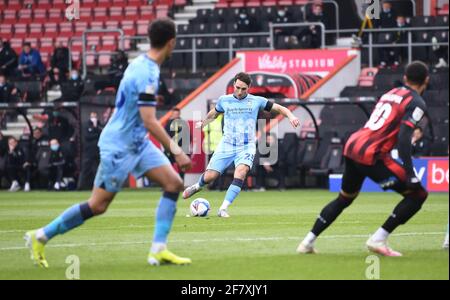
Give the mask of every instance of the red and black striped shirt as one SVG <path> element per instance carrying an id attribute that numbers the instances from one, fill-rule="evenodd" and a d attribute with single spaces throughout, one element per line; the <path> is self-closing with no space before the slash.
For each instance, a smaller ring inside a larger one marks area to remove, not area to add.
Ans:
<path id="1" fill-rule="evenodd" d="M 349 158 L 359 163 L 366 165 L 373 165 L 377 160 L 386 158 L 390 153 L 397 143 L 399 132 L 402 124 L 415 128 L 423 117 L 426 111 L 426 103 L 418 93 L 407 87 L 400 87 L 392 90 L 381 97 L 365 127 L 354 133 L 349 139 L 344 150 L 344 155 Z"/>

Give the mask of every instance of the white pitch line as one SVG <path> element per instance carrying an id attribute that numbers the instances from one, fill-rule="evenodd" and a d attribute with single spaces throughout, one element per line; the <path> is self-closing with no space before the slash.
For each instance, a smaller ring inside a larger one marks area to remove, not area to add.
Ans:
<path id="1" fill-rule="evenodd" d="M 258 237 L 254 238 L 227 238 L 205 239 L 181 240 L 174 240 L 170 243 L 196 243 L 219 242 L 244 242 L 267 241 L 290 240 L 296 240 L 300 241 L 300 237 Z M 135 245 L 150 244 L 150 241 L 144 242 L 116 242 L 94 243 L 65 244 L 59 244 L 49 245 L 48 248 L 71 248 L 93 246 L 103 246 L 126 245 Z M 422 233 L 412 232 L 410 233 L 404 233 L 392 234 L 392 236 L 400 236 L 398 237 L 407 236 L 423 236 L 442 235 L 446 232 L 426 232 Z M 362 234 L 358 235 L 336 235 L 324 236 L 320 239 L 329 239 L 352 238 L 367 238 L 371 235 L 367 234 Z M 8 247 L 0 248 L 0 251 L 8 251 L 28 249 L 28 248 L 23 246 L 21 247 Z"/>

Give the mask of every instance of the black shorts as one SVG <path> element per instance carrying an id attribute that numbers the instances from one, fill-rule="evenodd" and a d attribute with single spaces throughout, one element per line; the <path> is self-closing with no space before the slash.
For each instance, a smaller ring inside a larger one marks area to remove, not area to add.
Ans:
<path id="1" fill-rule="evenodd" d="M 342 181 L 342 191 L 351 195 L 358 193 L 361 189 L 365 179 L 368 177 L 378 184 L 383 188 L 393 190 L 401 194 L 405 193 L 409 190 L 406 185 L 407 175 L 404 167 L 390 157 L 388 157 L 382 160 L 378 160 L 374 165 L 364 165 L 346 157 L 345 160 L 345 169 Z"/>

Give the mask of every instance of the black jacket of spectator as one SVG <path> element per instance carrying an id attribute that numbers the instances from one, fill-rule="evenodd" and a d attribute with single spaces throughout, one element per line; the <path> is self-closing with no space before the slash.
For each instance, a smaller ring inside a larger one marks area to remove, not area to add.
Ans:
<path id="1" fill-rule="evenodd" d="M 7 82 L 2 86 L 0 86 L 0 103 L 11 103 L 18 102 L 18 94 L 13 95 L 14 88 L 15 89 L 16 89 L 14 85 L 11 83 Z"/>
<path id="2" fill-rule="evenodd" d="M 109 67 L 108 73 L 113 81 L 118 84 L 122 78 L 128 65 L 128 58 L 124 51 L 119 51 L 117 55 L 113 56 L 110 68 Z"/>
<path id="3" fill-rule="evenodd" d="M 84 159 L 97 158 L 99 157 L 99 153 L 98 142 L 100 136 L 103 129 L 103 128 L 99 123 L 96 127 L 92 122 L 93 121 L 89 121 L 84 136 L 83 149 L 83 153 Z"/>
<path id="4" fill-rule="evenodd" d="M 67 119 L 61 116 L 55 116 L 51 115 L 48 121 L 48 133 L 49 139 L 56 139 L 62 143 L 65 141 L 69 140 L 69 138 L 73 135 L 74 131 L 73 127 L 72 127 Z"/>
<path id="5" fill-rule="evenodd" d="M 14 71 L 17 66 L 17 60 L 18 56 L 12 48 L 10 48 L 9 43 L 5 42 L 2 43 L 4 44 L 0 44 L 0 73 L 2 73 L 7 76 L 15 74 L 14 73 Z"/>
<path id="6" fill-rule="evenodd" d="M 424 137 L 423 138 L 415 142 L 412 146 L 412 156 L 415 157 L 422 157 L 429 156 L 430 154 L 430 144 L 428 139 Z"/>
<path id="7" fill-rule="evenodd" d="M 53 68 L 57 68 L 61 71 L 61 75 L 67 72 L 69 68 L 69 61 L 70 57 L 69 54 L 69 49 L 66 47 L 59 47 L 54 50 L 51 60 L 51 67 Z"/>
<path id="8" fill-rule="evenodd" d="M 376 22 L 376 27 L 385 28 L 392 28 L 397 26 L 396 19 L 397 15 L 394 10 L 389 11 L 391 12 L 387 12 L 381 11 L 380 15 L 380 19 Z"/>
<path id="9" fill-rule="evenodd" d="M 25 162 L 25 155 L 22 149 L 18 146 L 13 150 L 15 151 L 9 152 L 8 150 L 8 153 L 6 157 L 6 163 L 9 169 L 10 168 L 14 168 L 18 169 L 23 168 L 23 166 Z"/>
<path id="10" fill-rule="evenodd" d="M 64 166 L 66 162 L 65 157 L 61 149 L 57 150 L 59 151 L 50 151 L 50 155 L 49 164 L 50 168 L 55 167 L 62 167 Z"/>
<path id="11" fill-rule="evenodd" d="M 69 102 L 78 101 L 81 97 L 82 94 L 84 90 L 84 83 L 82 79 L 79 78 L 75 80 L 71 79 L 70 79 L 62 83 L 61 85 L 62 97 L 57 101 L 65 101 Z"/>
<path id="12" fill-rule="evenodd" d="M 43 135 L 38 139 L 33 139 L 31 143 L 30 152 L 26 157 L 26 161 L 32 165 L 35 165 L 37 161 L 39 158 L 40 150 L 43 148 L 48 148 L 50 144 L 49 138 L 47 136 Z"/>
<path id="13" fill-rule="evenodd" d="M 1 135 L 0 136 L 0 157 L 2 157 L 7 153 L 8 149 L 8 143 L 7 138 L 6 138 Z"/>

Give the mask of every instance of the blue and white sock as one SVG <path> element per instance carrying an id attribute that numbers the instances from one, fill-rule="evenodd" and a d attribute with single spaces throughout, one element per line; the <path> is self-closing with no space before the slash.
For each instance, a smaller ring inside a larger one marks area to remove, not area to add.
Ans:
<path id="1" fill-rule="evenodd" d="M 244 181 L 240 179 L 235 178 L 230 186 L 227 191 L 224 202 L 220 208 L 220 210 L 227 210 L 228 208 L 234 201 L 240 193 L 244 184 Z"/>
<path id="2" fill-rule="evenodd" d="M 202 188 L 207 184 L 204 179 L 205 174 L 203 173 L 200 178 L 198 182 L 198 186 L 201 188 Z"/>
<path id="3" fill-rule="evenodd" d="M 46 226 L 42 228 L 37 231 L 37 239 L 42 242 L 45 243 L 55 237 L 56 235 L 63 234 L 83 224 L 86 220 L 90 219 L 94 215 L 87 202 L 82 204 L 77 204 L 71 207 L 65 211 L 58 217 Z"/>
<path id="4" fill-rule="evenodd" d="M 167 240 L 169 234 L 171 229 L 176 212 L 177 201 L 180 193 L 173 193 L 165 192 L 160 200 L 157 210 L 156 215 L 156 222 L 153 241 L 151 249 L 151 252 L 154 253 L 160 252 L 166 248 Z"/>

